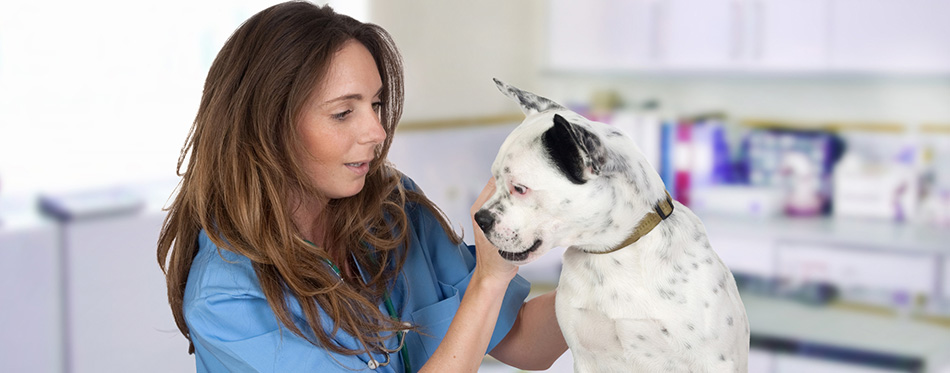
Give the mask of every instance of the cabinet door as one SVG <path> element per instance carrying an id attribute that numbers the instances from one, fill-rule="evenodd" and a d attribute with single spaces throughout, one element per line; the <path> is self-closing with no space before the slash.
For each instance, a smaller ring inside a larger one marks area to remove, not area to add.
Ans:
<path id="1" fill-rule="evenodd" d="M 771 71 L 812 71 L 827 67 L 828 52 L 827 37 L 829 20 L 828 15 L 828 0 L 748 0 L 746 4 L 745 11 L 746 17 L 743 55 L 746 61 L 745 66 L 753 69 Z"/>
<path id="2" fill-rule="evenodd" d="M 943 0 L 832 0 L 831 5 L 832 18 L 830 37 L 831 65 L 833 69 L 841 71 L 907 73 L 950 72 L 950 23 L 946 20 L 950 12 L 950 2 Z"/>
<path id="3" fill-rule="evenodd" d="M 664 20 L 662 32 L 664 42 L 660 48 L 665 66 L 677 70 L 696 70 L 809 71 L 826 67 L 827 58 L 828 0 L 669 0 L 662 9 Z"/>
<path id="4" fill-rule="evenodd" d="M 0 299 L 0 356 L 0 372 L 57 372 L 62 370 L 61 287 L 59 245 L 59 231 L 51 224 L 39 224 L 25 228 L 4 226 L 0 221 L 0 288 L 2 292 Z"/>
<path id="5" fill-rule="evenodd" d="M 160 211 L 134 215 L 90 220 L 64 224 L 64 234 L 66 263 L 67 359 L 71 372 L 182 372 L 194 369 L 194 360 L 187 352 L 187 342 L 176 327 L 167 301 L 164 277 L 156 261 L 156 243 L 164 216 Z"/>
<path id="6" fill-rule="evenodd" d="M 587 1 L 565 0 L 553 0 L 550 6 L 548 55 L 550 68 L 557 70 L 616 70 L 652 67 L 656 61 L 656 14 L 659 10 L 659 0 L 599 0 Z"/>
<path id="7" fill-rule="evenodd" d="M 662 3 L 659 16 L 661 20 L 659 52 L 664 68 L 679 71 L 697 71 L 720 70 L 734 68 L 742 57 L 742 18 L 745 12 L 743 2 L 739 0 L 668 0 Z"/>

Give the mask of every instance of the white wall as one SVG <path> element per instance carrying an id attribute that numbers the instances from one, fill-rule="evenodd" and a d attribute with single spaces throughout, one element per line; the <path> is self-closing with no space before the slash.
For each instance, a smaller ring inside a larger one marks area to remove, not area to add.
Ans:
<path id="1" fill-rule="evenodd" d="M 266 1 L 215 2 L 132 2 L 112 0 L 84 1 L 0 1 L 0 175 L 4 194 L 95 187 L 145 179 L 173 176 L 178 153 L 196 113 L 205 75 L 217 51 L 234 29 L 249 15 L 265 6 Z"/>
<path id="2" fill-rule="evenodd" d="M 0 0 L 0 196 L 28 196 L 40 191 L 56 191 L 102 187 L 173 177 L 178 154 L 197 111 L 205 77 L 217 52 L 235 29 L 250 16 L 281 0 L 221 0 L 144 2 L 115 0 L 51 1 Z M 330 1 L 337 10 L 360 19 L 366 19 L 366 0 Z"/>
<path id="3" fill-rule="evenodd" d="M 520 111 L 507 98 L 499 94 L 491 78 L 497 78 L 527 89 L 537 86 L 541 52 L 542 24 L 544 8 L 541 0 L 519 1 L 496 0 L 459 2 L 437 0 L 403 1 L 371 0 L 371 20 L 387 29 L 392 35 L 404 58 L 406 77 L 406 100 L 404 121 L 448 118 L 471 117 Z"/>

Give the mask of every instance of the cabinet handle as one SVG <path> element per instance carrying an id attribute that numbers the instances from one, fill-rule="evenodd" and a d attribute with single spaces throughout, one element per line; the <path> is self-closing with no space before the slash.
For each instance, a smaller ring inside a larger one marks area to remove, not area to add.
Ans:
<path id="1" fill-rule="evenodd" d="M 732 19 L 730 32 L 731 44 L 731 58 L 733 62 L 741 60 L 743 49 L 744 51 L 743 38 L 744 14 L 742 0 L 735 0 L 731 2 Z"/>
<path id="2" fill-rule="evenodd" d="M 765 37 L 764 33 L 766 28 L 765 25 L 766 21 L 764 7 L 767 6 L 763 0 L 753 1 L 753 12 L 754 28 L 751 33 L 750 37 L 753 38 L 753 59 L 760 62 L 764 55 L 765 42 L 764 41 Z"/>
<path id="3" fill-rule="evenodd" d="M 661 62 L 665 54 L 663 48 L 664 45 L 663 40 L 665 37 L 664 28 L 667 24 L 667 20 L 665 16 L 665 10 L 663 6 L 663 1 L 655 0 L 649 2 L 649 19 L 652 23 L 650 29 L 650 42 L 649 49 L 650 59 L 654 62 Z"/>

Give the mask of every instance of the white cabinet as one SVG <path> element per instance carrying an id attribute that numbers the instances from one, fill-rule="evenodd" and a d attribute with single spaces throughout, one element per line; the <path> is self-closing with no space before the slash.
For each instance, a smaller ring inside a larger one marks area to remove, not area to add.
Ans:
<path id="1" fill-rule="evenodd" d="M 0 372 L 60 372 L 62 367 L 61 311 L 60 292 L 61 287 L 59 245 L 59 231 L 53 224 L 40 222 L 29 223 L 26 227 L 13 224 L 7 220 L 0 222 L 0 297 Z"/>
<path id="2" fill-rule="evenodd" d="M 827 57 L 827 43 L 826 38 L 828 23 L 827 0 L 667 0 L 661 13 L 664 18 L 661 36 L 661 55 L 666 68 L 676 70 L 762 70 L 785 71 L 814 70 L 825 65 Z"/>
<path id="3" fill-rule="evenodd" d="M 744 68 L 761 69 L 814 69 L 826 62 L 827 0 L 599 0 L 587 2 L 567 0 L 554 0 L 551 4 L 549 23 L 549 67 L 554 69 L 581 70 L 637 70 L 718 71 Z"/>
<path id="4" fill-rule="evenodd" d="M 110 218 L 94 219 L 63 224 L 64 254 L 66 258 L 66 337 L 68 349 L 66 356 L 71 372 L 181 372 L 194 370 L 194 358 L 187 354 L 187 342 L 175 326 L 167 300 L 164 277 L 156 261 L 156 244 L 164 213 L 154 212 Z"/>
<path id="5" fill-rule="evenodd" d="M 950 23 L 946 20 L 950 12 L 950 1 L 942 0 L 831 0 L 830 5 L 833 21 L 830 35 L 830 63 L 832 69 L 850 71 L 919 72 L 950 72 Z"/>
<path id="6" fill-rule="evenodd" d="M 652 68 L 656 66 L 658 51 L 657 31 L 660 0 L 597 0 L 587 1 L 565 0 L 552 0 L 547 28 L 548 34 L 548 53 L 549 67 L 554 69 L 573 70 L 607 70 L 637 68 Z"/>
<path id="7" fill-rule="evenodd" d="M 733 0 L 669 0 L 664 2 L 661 13 L 660 54 L 664 68 L 679 70 L 720 70 L 734 66 L 741 56 L 741 12 L 742 4 Z"/>
<path id="8" fill-rule="evenodd" d="M 745 72 L 950 73 L 950 23 L 945 20 L 950 11 L 949 0 L 599 0 L 587 2 L 564 0 L 552 0 L 550 9 L 548 51 L 549 67 L 555 70 L 575 70 L 669 72 Z"/>
<path id="9" fill-rule="evenodd" d="M 827 9 L 827 0 L 753 0 L 746 2 L 745 14 L 746 36 L 744 54 L 746 65 L 760 70 L 775 71 L 812 71 L 826 67 L 828 55 L 827 33 L 829 26 L 829 13 Z"/>

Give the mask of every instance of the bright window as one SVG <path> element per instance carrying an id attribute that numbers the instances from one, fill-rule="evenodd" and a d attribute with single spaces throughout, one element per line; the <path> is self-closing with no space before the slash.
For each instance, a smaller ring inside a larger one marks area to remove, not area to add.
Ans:
<path id="1" fill-rule="evenodd" d="M 136 183 L 173 178 L 178 154 L 196 113 L 205 76 L 215 55 L 229 35 L 248 17 L 277 2 L 259 0 L 223 1 L 191 1 L 181 0 L 153 2 L 96 0 L 92 1 L 53 0 L 41 1 L 0 1 L 0 195 L 27 195 L 40 191 L 57 191 Z M 367 20 L 366 1 L 347 0 L 333 5 L 341 12 L 362 20 Z"/>

